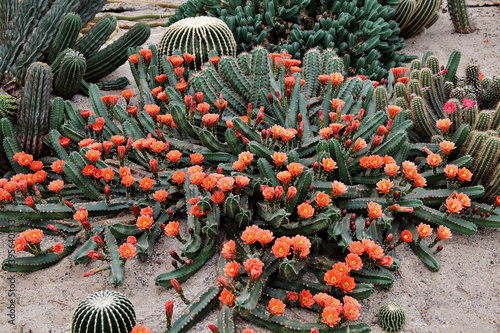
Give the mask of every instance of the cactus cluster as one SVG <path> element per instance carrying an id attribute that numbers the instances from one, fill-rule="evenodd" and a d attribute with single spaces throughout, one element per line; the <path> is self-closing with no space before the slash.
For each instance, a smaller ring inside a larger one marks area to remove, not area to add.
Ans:
<path id="1" fill-rule="evenodd" d="M 395 14 L 397 1 L 385 1 L 383 4 L 375 0 L 369 0 L 360 2 L 344 0 L 339 1 L 323 0 L 316 2 L 308 0 L 279 1 L 271 0 L 248 2 L 240 0 L 222 2 L 214 0 L 203 1 L 191 0 L 179 6 L 174 16 L 169 19 L 167 26 L 185 18 L 200 16 L 209 16 L 218 18 L 225 22 L 233 33 L 239 52 L 248 51 L 261 44 L 271 52 L 286 52 L 296 59 L 300 59 L 310 49 L 314 47 L 325 49 L 332 48 L 343 58 L 348 75 L 360 74 L 376 80 L 386 77 L 388 69 L 409 61 L 413 58 L 396 52 L 404 48 L 404 39 L 398 36 L 400 30 L 396 22 L 389 19 Z"/>
<path id="2" fill-rule="evenodd" d="M 140 45 L 148 39 L 150 34 L 150 27 L 144 23 L 138 23 L 123 36 L 110 45 L 100 50 L 102 46 L 110 36 L 116 27 L 116 19 L 110 15 L 106 16 L 93 26 L 88 33 L 77 41 L 81 29 L 99 12 L 106 1 L 101 0 L 41 1 L 25 0 L 21 1 L 7 0 L 0 4 L 2 11 L 0 34 L 2 41 L 0 49 L 0 84 L 8 93 L 15 93 L 27 82 L 26 77 L 27 69 L 33 62 L 44 61 L 51 65 L 54 75 L 55 92 L 68 99 L 77 92 L 83 77 L 85 81 L 94 82 L 112 72 L 127 60 L 127 48 Z M 79 52 L 78 56 L 68 54 L 69 50 Z M 122 79 L 119 82 L 129 82 Z M 66 61 L 62 67 L 64 57 Z"/>
<path id="3" fill-rule="evenodd" d="M 73 315 L 71 333 L 130 333 L 135 325 L 136 317 L 134 307 L 128 298 L 124 295 L 115 291 L 104 290 L 93 294 L 84 299 L 77 307 Z"/>
<path id="4" fill-rule="evenodd" d="M 4 144 L 13 170 L 0 181 L 0 229 L 7 230 L 9 218 L 17 221 L 16 228 L 26 232 L 15 241 L 16 249 L 33 255 L 4 261 L 3 268 L 10 271 L 30 271 L 48 267 L 72 252 L 74 263 L 102 262 L 102 266 L 85 272 L 86 278 L 108 270 L 110 283 L 115 286 L 123 284 L 126 260 L 151 255 L 158 237 L 172 237 L 182 243 L 180 253 L 170 251 L 173 269 L 155 277 L 159 286 L 174 287 L 188 307 L 172 324 L 172 313 L 167 310 L 167 332 L 186 332 L 220 300 L 219 330 L 234 330 L 233 317 L 237 315 L 275 331 L 311 332 L 311 329 L 368 332 L 368 325 L 350 323 L 359 316 L 359 300 L 371 296 L 374 286 L 391 288 L 395 279 L 390 272 L 398 267 L 395 248 L 406 242 L 432 271 L 440 268 L 437 243 L 450 237 L 452 232 L 474 234 L 478 227 L 499 227 L 498 200 L 492 207 L 474 201 L 486 194 L 482 185 L 470 186 L 472 157 L 454 155 L 454 148 L 464 145 L 466 124 L 450 138 L 434 144 L 411 143 L 408 137 L 413 124 L 402 108 L 385 101 L 378 86 L 364 76 L 348 77 L 343 63 L 333 50 L 309 50 L 301 62 L 284 53 L 270 53 L 261 47 L 234 58 L 213 56 L 202 70 L 194 73 L 187 68 L 194 59 L 190 54 L 160 58 L 155 47 L 130 51 L 130 66 L 140 88 L 142 105 L 131 105 L 131 91 L 104 97 L 96 85 L 88 86 L 93 110 L 77 111 L 66 101 L 52 112 L 47 142 L 54 156 L 37 159 L 22 151 L 6 120 L 2 121 Z M 225 290 L 213 287 L 204 290 L 190 302 L 184 297 L 180 283 L 193 276 L 218 250 L 223 245 L 218 262 L 219 281 Z M 319 317 L 316 323 L 302 323 L 288 318 L 286 307 L 306 307 Z M 57 235 L 65 240 L 58 248 L 40 250 L 40 231 Z M 129 223 L 107 222 L 89 217 L 114 215 L 132 211 Z M 179 218 L 184 218 L 189 231 L 185 235 L 179 232 Z M 392 72 L 384 89 L 392 89 Z M 432 226 L 438 229 L 434 238 Z"/>
<path id="5" fill-rule="evenodd" d="M 168 27 L 158 45 L 158 49 L 159 55 L 171 55 L 178 50 L 182 53 L 194 54 L 196 57 L 193 63 L 194 67 L 198 69 L 209 60 L 209 52 L 213 50 L 220 55 L 236 56 L 236 42 L 230 29 L 222 20 L 214 17 L 199 17 L 188 18 L 178 21 Z"/>

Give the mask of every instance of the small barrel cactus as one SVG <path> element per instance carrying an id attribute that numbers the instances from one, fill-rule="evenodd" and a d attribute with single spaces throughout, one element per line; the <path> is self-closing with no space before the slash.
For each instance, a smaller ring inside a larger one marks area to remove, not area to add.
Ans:
<path id="1" fill-rule="evenodd" d="M 105 290 L 95 293 L 89 296 L 79 304 L 73 315 L 72 324 L 72 333 L 129 333 L 135 325 L 136 321 L 135 311 L 133 306 L 126 296 L 118 292 Z"/>
<path id="2" fill-rule="evenodd" d="M 397 332 L 401 331 L 405 323 L 405 313 L 401 305 L 392 302 L 384 305 L 379 311 L 379 325 L 384 331 L 389 332 Z"/>
<path id="3" fill-rule="evenodd" d="M 12 117 L 17 111 L 18 107 L 17 106 L 16 99 L 13 97 L 7 94 L 3 95 L 4 94 L 0 95 L 0 118 L 8 117 Z"/>
<path id="4" fill-rule="evenodd" d="M 185 18 L 173 24 L 167 29 L 158 46 L 159 55 L 173 55 L 175 50 L 179 50 L 183 53 L 188 53 L 196 55 L 194 67 L 200 68 L 202 64 L 209 60 L 209 51 L 216 50 L 219 56 L 225 55 L 236 56 L 236 42 L 231 31 L 225 22 L 217 18 L 201 16 L 199 17 Z"/>

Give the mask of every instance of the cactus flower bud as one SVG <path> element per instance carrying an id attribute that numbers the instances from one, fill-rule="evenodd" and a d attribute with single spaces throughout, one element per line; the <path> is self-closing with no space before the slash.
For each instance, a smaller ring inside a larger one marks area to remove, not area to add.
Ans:
<path id="1" fill-rule="evenodd" d="M 297 190 L 296 187 L 292 186 L 290 186 L 287 191 L 286 200 L 287 202 L 291 201 L 292 198 L 297 194 Z"/>
<path id="2" fill-rule="evenodd" d="M 319 164 L 317 161 L 313 163 L 313 171 L 316 172 L 319 170 Z"/>
<path id="3" fill-rule="evenodd" d="M 443 246 L 441 245 L 439 245 L 436 250 L 435 253 L 441 252 L 443 250 Z"/>
<path id="4" fill-rule="evenodd" d="M 192 103 L 192 97 L 191 95 L 187 95 L 184 97 L 185 103 L 185 105 L 186 109 L 190 108 L 190 107 Z"/>
<path id="5" fill-rule="evenodd" d="M 232 287 L 231 285 L 226 278 L 222 276 L 218 276 L 217 281 L 218 279 L 218 282 L 222 284 L 223 287 L 227 289 L 231 289 Z"/>
<path id="6" fill-rule="evenodd" d="M 483 213 L 485 212 L 480 212 L 480 217 L 483 218 L 485 214 Z"/>
<path id="7" fill-rule="evenodd" d="M 191 265 L 192 261 L 190 259 L 186 259 L 185 263 L 187 266 Z"/>
<path id="8" fill-rule="evenodd" d="M 490 213 L 486 213 L 485 216 L 487 218 L 488 218 L 492 215 Z"/>
<path id="9" fill-rule="evenodd" d="M 386 244 L 390 244 L 392 242 L 393 238 L 393 234 L 392 233 L 388 235 L 387 236 L 385 240 Z"/>
<path id="10" fill-rule="evenodd" d="M 389 120 L 386 127 L 389 132 L 392 128 L 393 124 L 393 119 L 389 119 Z"/>
<path id="11" fill-rule="evenodd" d="M 198 92 L 194 94 L 194 98 L 197 104 L 203 103 L 203 92 Z"/>
<path id="12" fill-rule="evenodd" d="M 106 197 L 110 197 L 109 196 L 111 192 L 110 186 L 108 186 L 106 185 L 104 189 L 104 193 Z"/>
<path id="13" fill-rule="evenodd" d="M 282 102 L 282 100 L 283 100 L 281 95 L 279 91 L 276 91 L 276 95 L 277 95 L 279 101 Z"/>
<path id="14" fill-rule="evenodd" d="M 213 324 L 209 324 L 208 327 L 211 331 L 213 333 L 219 333 L 219 329 L 214 325 Z"/>
<path id="15" fill-rule="evenodd" d="M 290 98 L 292 94 L 292 93 L 291 89 L 286 89 L 286 94 L 287 98 Z"/>
<path id="16" fill-rule="evenodd" d="M 158 137 L 160 141 L 164 141 L 164 137 L 162 133 L 157 129 L 155 129 L 155 133 Z"/>
<path id="17" fill-rule="evenodd" d="M 394 243 L 393 245 L 392 243 L 387 249 L 388 252 L 392 251 L 395 247 Z"/>
<path id="18" fill-rule="evenodd" d="M 34 209 L 36 208 L 34 200 L 32 196 L 28 196 L 27 198 L 26 196 L 25 203 L 26 205 Z"/>
<path id="19" fill-rule="evenodd" d="M 170 282 L 175 291 L 179 294 L 183 293 L 183 291 L 181 286 L 179 282 L 175 279 L 171 279 Z"/>
<path id="20" fill-rule="evenodd" d="M 354 232 L 356 231 L 356 225 L 355 224 L 351 224 L 351 227 L 350 225 L 352 232 Z"/>
<path id="21" fill-rule="evenodd" d="M 84 278 L 87 277 L 91 276 L 95 274 L 95 271 L 94 270 L 90 270 L 86 272 L 86 274 L 85 272 L 83 276 Z"/>
<path id="22" fill-rule="evenodd" d="M 300 112 L 297 116 L 297 121 L 300 122 L 302 121 L 302 115 Z"/>
<path id="23" fill-rule="evenodd" d="M 194 229 L 193 228 L 189 228 L 188 230 L 189 234 L 194 235 Z"/>
<path id="24" fill-rule="evenodd" d="M 381 136 L 386 135 L 384 134 L 388 133 L 388 131 L 386 127 L 382 125 L 380 125 L 377 130 L 377 135 Z"/>
<path id="25" fill-rule="evenodd" d="M 370 227 L 371 223 L 370 219 L 368 217 L 367 220 L 365 222 L 365 228 L 366 228 Z"/>
<path id="26" fill-rule="evenodd" d="M 126 147 L 120 145 L 120 146 L 117 147 L 117 151 L 118 155 L 120 161 L 123 161 L 125 159 L 126 151 Z"/>
<path id="27" fill-rule="evenodd" d="M 127 239 L 127 243 L 133 245 L 137 243 L 137 241 L 136 237 L 132 236 L 128 236 Z"/>
<path id="28" fill-rule="evenodd" d="M 345 142 L 345 148 L 348 149 L 349 149 L 352 143 L 352 141 L 353 140 L 349 139 Z"/>
<path id="29" fill-rule="evenodd" d="M 223 171 L 222 167 L 218 166 L 220 167 L 217 167 L 217 172 L 218 174 L 222 174 L 223 172 Z"/>
<path id="30" fill-rule="evenodd" d="M 89 251 L 87 255 L 91 258 L 97 260 L 101 260 L 103 258 L 102 254 L 101 254 L 98 252 L 94 250 L 90 251 Z"/>
<path id="31" fill-rule="evenodd" d="M 379 135 L 375 136 L 372 142 L 371 147 L 372 149 L 377 147 L 380 143 L 382 141 L 383 137 Z"/>
<path id="32" fill-rule="evenodd" d="M 270 103 L 271 101 L 272 103 L 273 99 L 272 93 L 268 93 L 268 99 Z"/>
<path id="33" fill-rule="evenodd" d="M 59 232 L 60 230 L 55 226 L 51 224 L 48 224 L 47 227 L 48 229 L 55 232 Z"/>
<path id="34" fill-rule="evenodd" d="M 94 236 L 93 239 L 96 244 L 101 247 L 102 246 L 104 246 L 104 243 L 101 237 L 97 235 L 98 236 Z"/>
<path id="35" fill-rule="evenodd" d="M 138 206 L 134 204 L 132 208 L 133 216 L 134 214 L 135 218 L 138 218 L 140 213 L 139 207 Z"/>
<path id="36" fill-rule="evenodd" d="M 90 230 L 91 228 L 91 226 L 89 222 L 85 221 L 84 222 L 83 220 L 82 225 L 86 230 Z"/>
<path id="37" fill-rule="evenodd" d="M 280 201 L 283 195 L 284 191 L 284 190 L 282 186 L 277 186 L 275 189 L 274 193 L 275 197 L 275 199 L 279 201 L 279 199 Z"/>
<path id="38" fill-rule="evenodd" d="M 364 109 L 360 109 L 359 113 L 358 114 L 357 119 L 361 121 L 364 115 L 365 111 Z M 365 98 L 367 97 L 365 96 L 364 96 Z"/>
<path id="39" fill-rule="evenodd" d="M 400 192 L 399 191 L 394 191 L 393 196 L 396 200 L 399 196 L 400 194 Z"/>
<path id="40" fill-rule="evenodd" d="M 165 304 L 165 309 L 166 317 L 168 322 L 172 322 L 171 321 L 173 314 L 174 301 L 167 301 Z"/>
<path id="41" fill-rule="evenodd" d="M 352 213 L 350 219 L 353 223 L 354 222 L 356 218 L 356 214 L 354 213 Z"/>
<path id="42" fill-rule="evenodd" d="M 156 174 L 158 169 L 158 162 L 154 159 L 150 159 L 149 163 L 151 171 L 154 174 Z"/>
<path id="43" fill-rule="evenodd" d="M 174 268 L 178 268 L 178 262 L 176 260 L 172 260 L 171 263 Z"/>
<path id="44" fill-rule="evenodd" d="M 169 253 L 170 256 L 174 259 L 178 261 L 182 261 L 182 260 L 179 256 L 176 251 L 172 250 L 170 250 Z"/>

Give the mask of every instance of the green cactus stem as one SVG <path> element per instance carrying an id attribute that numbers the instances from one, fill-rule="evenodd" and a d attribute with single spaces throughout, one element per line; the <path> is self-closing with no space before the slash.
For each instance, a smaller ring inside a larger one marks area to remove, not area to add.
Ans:
<path id="1" fill-rule="evenodd" d="M 388 303 L 381 307 L 378 315 L 379 319 L 379 325 L 384 331 L 389 332 L 398 332 L 402 330 L 405 324 L 405 317 L 406 319 L 405 313 L 403 309 L 399 304 L 393 303 Z"/>
<path id="2" fill-rule="evenodd" d="M 448 0 L 448 9 L 454 26 L 456 31 L 460 33 L 471 33 L 477 29 L 470 23 L 469 18 L 467 11 L 467 5 L 466 0 Z"/>
<path id="3" fill-rule="evenodd" d="M 86 61 L 82 54 L 74 51 L 66 54 L 63 59 L 61 64 L 59 70 L 55 83 L 55 90 L 58 94 L 64 98 L 70 98 L 77 93 L 80 88 L 80 85 L 86 70 Z"/>
<path id="4" fill-rule="evenodd" d="M 64 50 L 68 48 L 73 48 L 74 45 L 78 37 L 78 35 L 82 25 L 81 17 L 73 13 L 71 13 L 66 15 L 63 21 L 60 29 L 56 36 L 47 59 L 47 63 L 50 64 L 54 61 L 59 53 Z"/>

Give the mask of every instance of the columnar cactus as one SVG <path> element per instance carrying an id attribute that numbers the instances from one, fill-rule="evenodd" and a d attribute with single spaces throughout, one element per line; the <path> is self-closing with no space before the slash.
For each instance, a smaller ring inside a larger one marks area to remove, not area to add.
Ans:
<path id="1" fill-rule="evenodd" d="M 403 329 L 405 322 L 405 313 L 401 305 L 394 303 L 388 303 L 381 307 L 378 315 L 379 319 L 379 325 L 384 331 L 389 332 L 399 332 Z"/>
<path id="2" fill-rule="evenodd" d="M 52 44 L 50 52 L 47 58 L 47 63 L 50 64 L 55 60 L 58 54 L 67 48 L 73 48 L 80 32 L 82 24 L 82 21 L 79 15 L 72 13 L 68 13 L 64 18 L 59 31 L 56 36 Z"/>
<path id="3" fill-rule="evenodd" d="M 177 49 L 182 53 L 187 53 L 195 55 L 194 67 L 198 69 L 209 60 L 209 52 L 215 50 L 221 56 L 236 56 L 236 42 L 230 29 L 225 22 L 215 17 L 201 16 L 187 18 L 176 22 L 168 27 L 158 45 L 158 50 L 160 57 L 163 55 L 172 56 Z"/>
<path id="4" fill-rule="evenodd" d="M 52 73 L 50 68 L 47 64 L 36 62 L 29 67 L 26 76 L 26 85 L 23 89 L 18 120 L 18 135 L 19 142 L 23 151 L 37 157 L 41 156 L 44 145 L 43 142 L 43 136 L 48 134 L 49 128 L 50 106 L 50 92 L 52 84 Z"/>
<path id="5" fill-rule="evenodd" d="M 95 293 L 84 299 L 77 307 L 73 315 L 71 333 L 129 333 L 135 325 L 136 319 L 135 311 L 133 305 L 126 296 L 118 292 L 106 290 Z"/>
<path id="6" fill-rule="evenodd" d="M 79 53 L 74 51 L 70 51 L 72 52 L 66 53 L 59 68 L 57 77 L 54 85 L 56 93 L 64 98 L 70 98 L 78 92 L 87 67 L 85 58 Z"/>
<path id="7" fill-rule="evenodd" d="M 454 26 L 456 31 L 460 33 L 471 33 L 477 29 L 470 23 L 467 11 L 467 5 L 466 0 L 448 0 L 448 10 Z"/>

